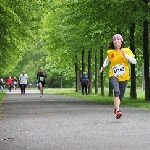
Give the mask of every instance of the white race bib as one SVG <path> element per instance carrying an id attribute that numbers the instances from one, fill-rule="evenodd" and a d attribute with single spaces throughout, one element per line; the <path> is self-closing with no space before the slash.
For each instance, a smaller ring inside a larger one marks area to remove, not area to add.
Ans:
<path id="1" fill-rule="evenodd" d="M 40 81 L 44 81 L 44 77 L 40 77 Z"/>
<path id="2" fill-rule="evenodd" d="M 125 74 L 126 70 L 125 72 L 125 68 L 123 64 L 118 64 L 112 67 L 113 71 L 113 73 L 115 77 L 120 76 L 124 74 Z"/>

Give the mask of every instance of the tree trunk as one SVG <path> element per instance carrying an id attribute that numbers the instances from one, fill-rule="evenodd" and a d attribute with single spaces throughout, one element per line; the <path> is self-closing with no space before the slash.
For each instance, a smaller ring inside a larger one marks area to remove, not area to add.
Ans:
<path id="1" fill-rule="evenodd" d="M 91 66 L 92 62 L 90 61 L 92 61 L 91 57 L 92 59 L 92 52 L 90 49 L 88 52 L 88 76 L 90 83 L 90 85 L 88 87 L 88 93 L 91 93 L 92 95 L 92 64 Z"/>
<path id="2" fill-rule="evenodd" d="M 144 66 L 144 70 L 145 86 L 145 99 L 146 101 L 150 101 L 150 84 L 149 69 L 149 53 L 148 48 L 149 44 L 148 40 L 149 42 L 148 35 L 148 21 L 145 17 L 145 19 L 143 23 L 143 27 L 144 25 L 143 30 L 143 52 Z M 145 16 L 148 16 L 148 6 L 149 0 L 143 0 L 145 4 L 146 8 L 145 6 Z"/>
<path id="3" fill-rule="evenodd" d="M 82 71 L 80 67 L 79 68 L 79 77 L 82 77 L 83 73 L 82 75 Z M 81 90 L 82 89 L 81 82 L 79 85 L 79 90 Z M 80 62 L 79 61 L 79 63 L 80 63 Z"/>
<path id="4" fill-rule="evenodd" d="M 97 52 L 95 52 L 95 94 L 98 94 L 98 63 L 97 56 Z"/>
<path id="5" fill-rule="evenodd" d="M 131 64 L 131 81 L 130 96 L 132 98 L 137 99 L 136 86 L 136 78 L 135 65 L 133 64 Z M 134 39 L 135 27 L 135 23 L 132 23 L 130 29 L 130 48 L 132 51 L 134 55 L 135 53 L 135 44 Z"/>
<path id="6" fill-rule="evenodd" d="M 144 72 L 145 86 L 145 100 L 150 101 L 150 85 L 149 70 L 149 58 L 148 43 L 148 22 L 146 19 L 144 22 L 143 40 L 143 52 L 144 66 Z"/>
<path id="7" fill-rule="evenodd" d="M 61 74 L 61 82 L 60 80 L 61 84 L 60 82 L 61 86 L 60 88 L 62 88 L 62 84 L 63 86 L 62 82 L 63 78 L 62 80 L 62 71 Z"/>
<path id="8" fill-rule="evenodd" d="M 77 56 L 76 54 L 75 56 L 75 60 L 76 60 L 75 64 L 75 68 L 76 78 L 76 92 L 79 92 L 80 80 L 79 81 L 80 77 L 79 68 L 77 61 L 78 63 L 77 59 L 78 61 Z"/>
<path id="9" fill-rule="evenodd" d="M 85 57 L 85 50 L 82 50 L 82 76 L 84 71 L 85 73 L 85 61 L 84 63 Z"/>
<path id="10" fill-rule="evenodd" d="M 103 82 L 104 80 L 103 75 L 103 71 L 100 75 L 100 83 L 101 91 L 101 95 L 104 96 L 104 83 Z M 100 50 L 100 70 L 103 65 L 103 47 L 101 47 Z"/>

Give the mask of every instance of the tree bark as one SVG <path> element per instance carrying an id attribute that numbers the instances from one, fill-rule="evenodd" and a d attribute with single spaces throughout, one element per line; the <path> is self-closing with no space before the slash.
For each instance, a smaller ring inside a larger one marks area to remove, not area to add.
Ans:
<path id="1" fill-rule="evenodd" d="M 103 75 L 103 71 L 100 75 L 100 83 L 101 91 L 101 95 L 104 96 L 104 81 L 103 83 L 104 80 Z M 100 70 L 103 65 L 103 47 L 101 47 L 100 50 Z"/>
<path id="2" fill-rule="evenodd" d="M 98 63 L 97 56 L 97 52 L 95 52 L 95 94 L 98 94 Z"/>
<path id="3" fill-rule="evenodd" d="M 92 58 L 91 60 L 92 56 L 92 52 L 90 49 L 88 52 L 88 76 L 90 83 L 90 85 L 88 87 L 88 93 L 91 93 L 92 95 L 92 64 L 91 66 L 92 62 Z"/>
<path id="4" fill-rule="evenodd" d="M 82 50 L 82 76 L 84 71 L 85 73 L 85 60 L 84 62 L 85 58 L 85 50 Z"/>
<path id="5" fill-rule="evenodd" d="M 137 99 L 136 86 L 136 78 L 135 65 L 133 64 L 131 64 L 131 81 L 130 96 L 132 98 Z M 135 23 L 132 23 L 130 29 L 130 48 L 132 51 L 134 55 L 135 53 L 135 44 L 134 39 L 135 27 Z"/>
<path id="6" fill-rule="evenodd" d="M 75 55 L 75 60 L 76 60 L 75 64 L 75 68 L 76 80 L 76 92 L 79 92 L 80 83 L 80 79 L 79 81 L 80 78 L 80 74 L 79 71 L 78 60 L 77 62 L 78 58 L 77 60 L 77 55 Z"/>
<path id="7" fill-rule="evenodd" d="M 144 66 L 144 70 L 145 86 L 145 99 L 146 101 L 150 101 L 150 83 L 149 70 L 149 66 L 150 68 L 149 63 L 149 53 L 148 48 L 149 44 L 148 33 L 148 24 L 149 24 L 147 19 L 146 17 L 143 23 L 143 52 Z M 146 8 L 145 6 L 145 16 L 148 16 L 148 6 L 149 0 L 143 0 L 145 4 Z"/>

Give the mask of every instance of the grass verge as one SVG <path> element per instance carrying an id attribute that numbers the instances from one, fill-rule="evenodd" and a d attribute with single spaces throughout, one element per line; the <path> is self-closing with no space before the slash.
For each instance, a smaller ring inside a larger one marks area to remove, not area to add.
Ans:
<path id="1" fill-rule="evenodd" d="M 5 92 L 0 92 L 0 103 L 2 101 L 6 94 Z"/>
<path id="2" fill-rule="evenodd" d="M 74 97 L 81 98 L 92 101 L 99 102 L 103 104 L 109 105 L 113 105 L 113 97 L 106 96 L 108 95 L 108 89 L 105 89 L 105 96 L 101 96 L 100 94 L 96 94 L 82 95 L 80 90 L 80 92 L 75 92 L 75 89 L 70 89 L 72 88 L 66 89 L 68 88 L 64 89 L 66 88 L 59 89 L 53 88 L 47 88 L 49 89 L 45 89 L 44 91 L 50 93 L 62 95 Z M 139 108 L 150 109 L 150 101 L 145 101 L 144 95 L 145 95 L 144 91 L 142 89 L 138 88 L 137 91 L 137 99 L 131 99 L 130 96 L 130 89 L 127 89 L 125 95 L 125 96 L 122 102 L 121 103 L 122 106 L 135 107 Z M 91 92 L 94 93 L 94 90 Z"/>

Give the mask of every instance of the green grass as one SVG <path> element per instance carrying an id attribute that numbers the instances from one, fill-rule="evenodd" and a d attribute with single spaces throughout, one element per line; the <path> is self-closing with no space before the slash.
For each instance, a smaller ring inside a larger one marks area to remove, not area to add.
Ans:
<path id="1" fill-rule="evenodd" d="M 3 100 L 6 94 L 5 92 L 0 92 L 0 102 Z"/>
<path id="2" fill-rule="evenodd" d="M 109 97 L 108 94 L 108 90 L 109 89 L 105 88 L 105 96 L 102 96 L 99 94 L 96 95 L 94 90 L 94 88 L 92 92 L 93 94 L 86 95 L 82 95 L 81 90 L 79 92 L 75 92 L 75 89 L 67 88 L 47 88 L 43 91 L 49 93 L 62 95 L 74 97 L 78 98 L 82 98 L 88 100 L 98 102 L 103 104 L 112 105 L 113 105 L 113 97 Z M 127 88 L 125 94 L 125 96 L 122 102 L 121 103 L 122 106 L 137 107 L 139 108 L 150 109 L 150 101 L 145 101 L 144 97 L 145 95 L 145 90 L 144 92 L 141 88 L 137 88 L 137 100 L 133 99 L 130 99 L 130 90 L 131 89 Z M 2 101 L 6 94 L 5 91 L 4 92 L 0 92 L 0 101 Z M 32 90 L 37 90 L 37 88 L 32 88 Z M 99 88 L 99 92 L 100 94 L 100 90 Z M 29 87 L 28 89 L 30 89 Z"/>
<path id="3" fill-rule="evenodd" d="M 61 89 L 55 88 L 57 89 L 53 88 L 48 88 L 50 89 L 45 89 L 45 92 L 56 94 L 58 94 L 68 96 L 74 97 L 81 98 L 88 100 L 103 103 L 101 104 L 113 105 L 113 97 L 109 97 L 108 94 L 108 89 L 105 89 L 105 96 L 102 96 L 99 94 L 94 94 L 94 89 L 92 92 L 93 94 L 86 95 L 82 95 L 81 91 L 79 92 L 75 92 L 75 89 L 67 88 L 69 89 L 65 88 L 67 89 L 63 88 Z M 122 106 L 135 107 L 147 109 L 150 109 L 150 101 L 145 101 L 144 97 L 145 93 L 141 88 L 137 88 L 137 99 L 130 99 L 130 89 L 127 88 L 125 94 L 125 96 L 122 102 L 121 103 Z M 100 89 L 99 92 L 100 93 Z"/>

